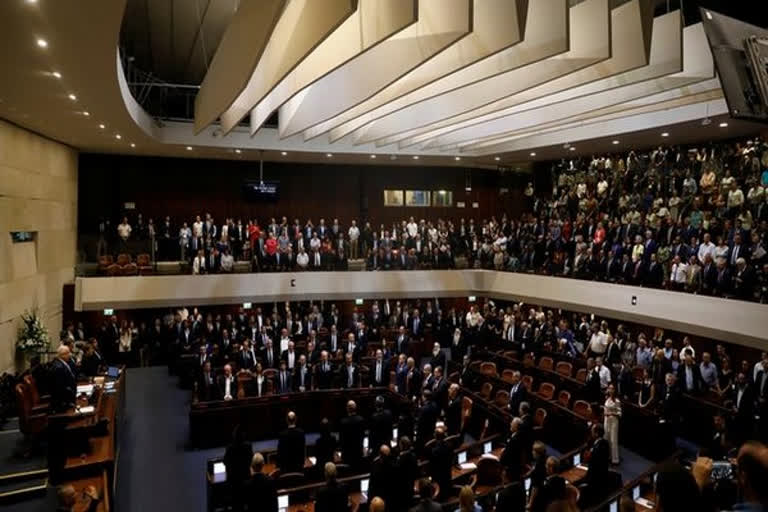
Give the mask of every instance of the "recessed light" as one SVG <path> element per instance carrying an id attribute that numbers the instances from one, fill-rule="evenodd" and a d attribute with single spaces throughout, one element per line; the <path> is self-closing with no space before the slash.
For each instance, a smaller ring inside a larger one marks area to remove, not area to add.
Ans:
<path id="1" fill-rule="evenodd" d="M 331 158 L 333 156 L 332 153 L 328 153 L 327 152 L 326 157 Z"/>
<path id="2" fill-rule="evenodd" d="M 413 155 L 413 157 L 411 157 L 415 160 L 418 160 L 419 159 L 419 155 Z"/>
<path id="3" fill-rule="evenodd" d="M 36 42 L 38 47 L 42 48 L 46 48 L 48 47 L 48 43 L 45 39 L 39 38 L 38 38 Z"/>
<path id="4" fill-rule="evenodd" d="M 665 132 L 661 133 L 661 136 L 664 137 L 668 137 L 669 135 L 669 133 L 668 132 Z"/>
<path id="5" fill-rule="evenodd" d="M 619 140 L 613 140 L 612 143 L 613 145 L 617 145 L 619 144 Z"/>
<path id="6" fill-rule="evenodd" d="M 375 159 L 377 156 L 375 154 L 371 154 L 370 157 L 371 159 Z"/>
<path id="7" fill-rule="evenodd" d="M 243 152 L 239 149 L 235 149 L 235 153 L 237 154 L 241 154 Z"/>
<path id="8" fill-rule="evenodd" d="M 721 122 L 719 125 L 719 127 L 723 128 L 728 127 L 728 123 L 726 122 Z"/>
<path id="9" fill-rule="evenodd" d="M 461 159 L 461 157 L 457 156 L 454 157 L 455 161 L 460 161 Z"/>
<path id="10" fill-rule="evenodd" d="M 105 125 L 103 124 L 99 124 L 99 128 L 103 130 L 104 128 L 105 130 Z"/>
<path id="11" fill-rule="evenodd" d="M 38 0 L 26 0 L 26 3 L 31 4 L 36 4 Z"/>
<path id="12" fill-rule="evenodd" d="M 281 154 L 282 156 L 286 156 L 287 154 L 287 152 L 286 151 L 282 151 Z"/>
<path id="13" fill-rule="evenodd" d="M 61 79 L 62 77 L 61 73 L 57 71 L 55 71 L 51 73 L 53 77 L 58 78 L 56 79 Z"/>
<path id="14" fill-rule="evenodd" d="M 497 156 L 495 157 L 494 158 L 495 161 L 499 161 L 502 159 L 498 156 Z"/>
<path id="15" fill-rule="evenodd" d="M 90 113 L 88 111 L 84 111 L 82 112 L 83 116 L 88 117 L 90 116 Z"/>
<path id="16" fill-rule="evenodd" d="M 575 151 L 576 148 L 573 146 L 572 146 L 568 149 L 571 151 Z"/>
<path id="17" fill-rule="evenodd" d="M 135 148 L 136 146 L 136 144 L 135 143 L 131 143 L 130 146 L 131 148 Z"/>
<path id="18" fill-rule="evenodd" d="M 188 151 L 192 151 L 193 147 L 192 149 L 192 146 L 186 146 L 186 150 Z"/>
<path id="19" fill-rule="evenodd" d="M 68 93 L 68 98 L 73 101 L 76 101 L 77 99 L 76 95 L 70 93 L 69 95 Z"/>
<path id="20" fill-rule="evenodd" d="M 536 155 L 536 153 L 535 152 L 531 152 L 530 155 L 530 156 L 535 157 Z"/>
<path id="21" fill-rule="evenodd" d="M 115 137 L 118 140 L 122 139 L 122 136 L 120 134 L 116 134 Z"/>

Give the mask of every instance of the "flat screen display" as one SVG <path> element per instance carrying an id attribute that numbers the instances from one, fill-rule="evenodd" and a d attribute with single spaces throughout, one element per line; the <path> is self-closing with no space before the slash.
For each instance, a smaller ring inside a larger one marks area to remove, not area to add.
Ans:
<path id="1" fill-rule="evenodd" d="M 270 202 L 277 201 L 279 197 L 279 182 L 275 181 L 267 181 L 249 180 L 243 183 L 243 195 L 245 200 L 255 202 Z"/>

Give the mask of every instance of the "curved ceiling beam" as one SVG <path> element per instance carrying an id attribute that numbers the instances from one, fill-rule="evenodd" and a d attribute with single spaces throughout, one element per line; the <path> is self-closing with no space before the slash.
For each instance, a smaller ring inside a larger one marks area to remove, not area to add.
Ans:
<path id="1" fill-rule="evenodd" d="M 285 7 L 247 84 L 234 101 L 221 116 L 221 125 L 224 133 L 228 133 L 292 71 L 297 66 L 304 60 L 307 55 L 343 22 L 357 10 L 357 0 L 291 0 Z"/>
<path id="2" fill-rule="evenodd" d="M 374 141 L 381 146 L 397 142 L 407 137 L 411 130 L 426 129 L 437 122 L 475 109 L 594 64 L 610 58 L 610 35 L 611 19 L 607 0 L 587 0 L 570 8 L 568 12 L 569 37 L 570 45 L 568 51 L 492 77 L 415 104 L 370 124 L 355 137 L 355 142 L 362 143 Z M 547 25 L 552 24 L 552 19 L 539 20 Z M 526 41 L 532 33 L 526 29 Z"/>
<path id="3" fill-rule="evenodd" d="M 569 101 L 558 103 L 543 109 L 539 109 L 504 118 L 482 125 L 474 126 L 473 134 L 468 130 L 452 133 L 454 143 L 460 142 L 464 133 L 463 141 L 458 145 L 464 150 L 478 150 L 484 147 L 495 147 L 504 140 L 515 137 L 516 133 L 530 132 L 543 125 L 569 121 L 576 119 L 585 120 L 612 106 L 616 112 L 629 105 L 631 101 L 686 87 L 715 77 L 713 58 L 706 44 L 702 45 L 706 40 L 702 24 L 685 27 L 683 34 L 683 70 L 633 84 L 628 80 L 629 85 L 585 96 Z M 653 54 L 661 56 L 674 53 L 663 47 L 654 47 Z"/>
<path id="4" fill-rule="evenodd" d="M 462 38 L 468 35 L 472 29 L 472 0 L 418 0 L 418 22 L 409 25 L 326 75 L 298 93 L 279 108 L 279 129 L 282 137 L 289 137 L 329 119 L 366 100 L 380 90 Z M 380 22 L 378 15 L 376 21 Z"/>
<path id="5" fill-rule="evenodd" d="M 525 20 L 528 8 L 528 0 L 474 0 L 472 20 L 472 32 L 386 87 L 373 96 L 331 119 L 310 128 L 304 132 L 305 141 L 331 131 L 330 138 L 332 142 L 337 140 L 364 124 L 359 116 L 430 83 L 520 42 L 524 36 Z"/>
<path id="6" fill-rule="evenodd" d="M 418 21 L 417 0 L 392 0 L 385 2 L 374 0 L 359 0 L 356 11 L 316 46 L 304 59 L 259 102 L 255 104 L 250 114 L 251 134 L 255 134 L 267 119 L 282 105 L 304 89 L 360 55 L 372 49 L 394 34 Z"/>
<path id="7" fill-rule="evenodd" d="M 442 137 L 436 137 L 433 131 L 401 141 L 399 147 L 406 147 L 427 141 L 430 147 L 452 144 L 461 139 L 456 130 L 463 128 L 462 135 L 471 127 L 473 133 L 478 132 L 479 137 L 491 123 L 487 122 L 495 119 L 500 122 L 510 112 L 526 111 L 525 103 L 537 101 L 549 104 L 555 103 L 558 95 L 573 98 L 579 95 L 575 92 L 580 87 L 597 84 L 594 88 L 601 90 L 607 90 L 626 83 L 622 76 L 630 71 L 646 69 L 649 62 L 650 45 L 645 43 L 652 38 L 653 18 L 652 8 L 641 9 L 652 4 L 647 0 L 632 0 L 611 11 L 611 58 L 593 65 L 503 99 L 458 117 L 457 120 L 466 120 L 441 129 Z M 671 36 L 665 49 L 668 55 L 676 57 L 680 67 L 682 50 L 680 16 L 677 14 L 668 16 L 678 23 L 667 32 Z"/>
<path id="8" fill-rule="evenodd" d="M 215 121 L 232 103 L 240 92 L 244 90 L 258 63 L 285 6 L 287 0 L 261 0 L 241 2 L 222 38 L 195 99 L 195 110 L 194 129 L 196 134 Z"/>

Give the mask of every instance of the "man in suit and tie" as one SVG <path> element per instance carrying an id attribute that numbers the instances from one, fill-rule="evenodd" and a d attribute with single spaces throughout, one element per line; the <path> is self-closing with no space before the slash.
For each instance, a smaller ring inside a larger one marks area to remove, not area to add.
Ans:
<path id="1" fill-rule="evenodd" d="M 286 419 L 287 427 L 280 435 L 278 439 L 277 456 L 277 464 L 282 473 L 295 472 L 300 472 L 304 469 L 306 444 L 304 431 L 297 426 L 297 417 L 294 411 L 290 411 L 287 415 Z"/>
<path id="2" fill-rule="evenodd" d="M 347 353 L 345 356 L 345 364 L 341 367 L 339 376 L 342 388 L 348 389 L 352 388 L 359 387 L 359 372 L 357 366 L 354 362 L 353 357 L 351 353 Z"/>
<path id="3" fill-rule="evenodd" d="M 232 371 L 231 365 L 227 364 L 224 367 L 224 373 L 218 379 L 219 395 L 224 400 L 231 400 L 237 397 L 237 383 Z"/>
<path id="4" fill-rule="evenodd" d="M 361 346 L 357 341 L 354 332 L 349 332 L 347 336 L 347 341 L 344 350 L 345 354 L 351 355 L 354 362 L 358 362 L 360 357 L 361 351 Z"/>
<path id="5" fill-rule="evenodd" d="M 365 421 L 357 412 L 357 407 L 355 402 L 350 400 L 346 405 L 347 416 L 341 419 L 339 427 L 339 438 L 342 455 L 342 460 L 353 468 L 358 468 L 362 459 L 363 439 L 365 436 Z"/>
<path id="6" fill-rule="evenodd" d="M 333 379 L 334 371 L 333 364 L 329 361 L 328 352 L 324 350 L 320 354 L 320 359 L 316 365 L 314 366 L 315 378 L 314 382 L 317 389 L 330 389 Z"/>
<path id="7" fill-rule="evenodd" d="M 237 362 L 241 369 L 249 370 L 255 365 L 256 361 L 256 354 L 251 343 L 251 340 L 246 338 L 243 341 Z"/>
<path id="8" fill-rule="evenodd" d="M 420 452 L 424 446 L 432 437 L 434 433 L 436 424 L 440 413 L 440 409 L 434 400 L 432 393 L 429 389 L 425 389 L 422 394 L 422 405 L 418 412 L 418 416 L 416 428 L 416 434 L 415 445 L 418 452 Z"/>
<path id="9" fill-rule="evenodd" d="M 70 363 L 71 357 L 71 353 L 68 345 L 61 345 L 57 350 L 57 356 L 52 365 L 51 406 L 52 412 L 64 412 L 75 406 L 76 399 L 76 379 L 75 374 Z"/>
<path id="10" fill-rule="evenodd" d="M 385 398 L 380 395 L 375 398 L 375 410 L 371 417 L 371 421 L 369 431 L 369 447 L 372 453 L 376 454 L 380 447 L 383 445 L 389 446 L 393 431 L 393 415 L 391 411 L 385 407 Z"/>
<path id="11" fill-rule="evenodd" d="M 396 341 L 396 350 L 397 354 L 408 354 L 409 348 L 409 339 L 407 333 L 406 335 L 405 327 L 401 325 L 398 331 L 398 335 Z"/>
<path id="12" fill-rule="evenodd" d="M 285 360 L 281 360 L 279 365 L 279 369 L 278 373 L 276 377 L 276 390 L 278 394 L 283 394 L 292 392 L 293 380 L 292 375 L 287 367 L 287 363 Z"/>
<path id="13" fill-rule="evenodd" d="M 299 392 L 303 392 L 312 389 L 311 376 L 312 375 L 311 368 L 307 365 L 306 356 L 302 354 L 299 357 L 298 362 L 294 370 L 294 375 L 293 390 Z"/>
<path id="14" fill-rule="evenodd" d="M 286 366 L 289 371 L 293 372 L 298 361 L 298 355 L 295 350 L 295 345 L 293 341 L 289 341 L 287 345 L 287 349 L 281 353 L 281 361 L 286 361 Z"/>
<path id="15" fill-rule="evenodd" d="M 423 324 L 421 319 L 420 314 L 418 309 L 414 309 L 413 314 L 409 319 L 409 324 L 410 330 L 414 338 L 418 339 L 422 337 L 423 333 Z"/>
<path id="16" fill-rule="evenodd" d="M 430 389 L 433 395 L 435 401 L 441 409 L 447 403 L 448 383 L 444 376 L 443 367 L 438 365 L 433 371 L 433 377 Z"/>
<path id="17" fill-rule="evenodd" d="M 314 366 L 318 362 L 320 358 L 320 351 L 316 347 L 316 341 L 307 341 L 307 349 L 306 356 L 307 362 L 310 366 Z"/>
<path id="18" fill-rule="evenodd" d="M 214 374 L 210 361 L 206 361 L 204 364 L 197 382 L 197 394 L 198 400 L 203 401 L 220 400 L 222 397 L 220 393 L 220 388 L 218 384 L 218 380 Z"/>
<path id="19" fill-rule="evenodd" d="M 262 453 L 255 453 L 252 459 L 250 469 L 251 479 L 247 491 L 249 504 L 248 510 L 257 510 L 265 512 L 278 512 L 278 504 L 276 484 L 272 478 L 263 472 L 263 468 L 265 463 Z"/>
<path id="20" fill-rule="evenodd" d="M 448 388 L 448 394 L 447 403 L 444 408 L 445 424 L 447 429 L 448 435 L 455 435 L 461 433 L 462 411 L 462 398 L 460 395 L 460 386 L 453 382 Z"/>
<path id="21" fill-rule="evenodd" d="M 328 342 L 327 344 L 327 348 L 331 353 L 335 354 L 338 349 L 341 348 L 340 340 L 339 339 L 336 325 L 332 325 L 330 329 Z"/>
<path id="22" fill-rule="evenodd" d="M 271 339 L 267 338 L 266 344 L 262 349 L 262 356 L 261 358 L 263 366 L 266 368 L 274 369 L 278 367 L 278 358 Z"/>
<path id="23" fill-rule="evenodd" d="M 525 386 L 521 381 L 521 373 L 518 371 L 514 371 L 511 378 L 512 386 L 509 393 L 510 397 L 509 402 L 509 407 L 512 414 L 515 415 L 519 413 L 520 404 L 527 401 L 528 397 L 528 391 Z"/>
<path id="24" fill-rule="evenodd" d="M 444 427 L 440 426 L 433 430 L 434 436 L 436 441 L 434 446 L 429 454 L 429 474 L 434 482 L 438 484 L 440 488 L 440 495 L 441 499 L 446 499 L 451 496 L 452 491 L 451 482 L 452 471 L 454 459 L 454 451 L 446 441 L 446 433 Z"/>
<path id="25" fill-rule="evenodd" d="M 754 422 L 754 411 L 755 395 L 753 387 L 744 373 L 740 372 L 737 376 L 735 382 L 730 389 L 729 396 L 733 403 L 734 419 L 734 431 L 737 441 L 742 441 L 748 438 L 751 433 Z"/>
<path id="26" fill-rule="evenodd" d="M 687 352 L 685 352 L 683 364 L 679 365 L 677 379 L 681 386 L 684 393 L 694 395 L 698 395 L 702 390 L 702 380 L 699 366 L 696 365 L 691 354 Z"/>
<path id="27" fill-rule="evenodd" d="M 389 367 L 388 362 L 384 357 L 383 351 L 381 349 L 377 349 L 375 355 L 375 359 L 371 366 L 371 386 L 376 387 L 384 387 L 388 385 L 389 381 Z"/>
<path id="28" fill-rule="evenodd" d="M 523 449 L 523 443 L 519 431 L 522 420 L 518 417 L 514 417 L 510 423 L 510 434 L 506 441 L 505 447 L 502 453 L 500 460 L 511 480 L 514 481 L 520 478 L 524 458 Z"/>
<path id="29" fill-rule="evenodd" d="M 592 444 L 590 449 L 591 455 L 589 460 L 587 473 L 583 479 L 579 482 L 579 486 L 583 489 L 582 497 L 583 503 L 592 503 L 599 497 L 609 481 L 608 477 L 610 465 L 610 449 L 608 441 L 604 439 L 605 432 L 603 425 L 599 423 L 595 423 L 592 427 L 591 432 L 591 436 Z"/>

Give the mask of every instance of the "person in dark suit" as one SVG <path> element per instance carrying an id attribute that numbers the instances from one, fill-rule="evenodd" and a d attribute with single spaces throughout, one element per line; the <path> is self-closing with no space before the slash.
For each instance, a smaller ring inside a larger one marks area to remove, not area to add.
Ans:
<path id="1" fill-rule="evenodd" d="M 510 434 L 506 441 L 506 444 L 501 456 L 500 460 L 505 469 L 508 476 L 511 481 L 515 481 L 519 480 L 522 472 L 523 456 L 523 444 L 519 433 L 519 429 L 522 421 L 519 417 L 514 417 L 510 423 Z"/>
<path id="2" fill-rule="evenodd" d="M 81 361 L 81 370 L 82 374 L 88 377 L 96 376 L 106 364 L 105 360 L 99 350 L 97 338 L 91 338 L 86 348 L 86 352 Z"/>
<path id="3" fill-rule="evenodd" d="M 419 410 L 418 414 L 416 434 L 416 441 L 415 445 L 418 453 L 420 452 L 426 443 L 432 438 L 439 415 L 440 409 L 434 401 L 431 390 L 424 390 L 422 394 L 422 402 L 423 404 Z"/>
<path id="4" fill-rule="evenodd" d="M 245 436 L 243 431 L 238 424 L 233 431 L 233 442 L 226 448 L 223 460 L 225 465 L 227 482 L 232 498 L 233 509 L 238 510 L 242 510 L 245 501 L 245 489 L 250 477 L 250 466 L 253 456 L 251 444 L 245 440 Z"/>
<path id="5" fill-rule="evenodd" d="M 332 384 L 335 372 L 333 363 L 329 359 L 328 351 L 322 351 L 320 355 L 320 360 L 314 367 L 315 376 L 314 381 L 316 389 L 330 389 Z"/>
<path id="6" fill-rule="evenodd" d="M 267 475 L 262 472 L 265 462 L 262 453 L 257 453 L 252 456 L 250 471 L 251 477 L 249 485 L 246 490 L 248 507 L 249 511 L 277 512 L 278 508 L 277 491 L 275 481 Z"/>
<path id="7" fill-rule="evenodd" d="M 306 359 L 306 355 L 300 355 L 296 366 L 293 373 L 293 390 L 297 392 L 304 392 L 312 389 L 312 370 L 308 365 Z"/>
<path id="8" fill-rule="evenodd" d="M 324 467 L 325 479 L 325 485 L 317 490 L 314 510 L 317 512 L 343 512 L 349 510 L 349 492 L 345 484 L 338 482 L 336 477 L 337 473 L 335 464 L 332 462 L 327 462 Z"/>
<path id="9" fill-rule="evenodd" d="M 372 453 L 377 453 L 377 450 L 383 445 L 389 446 L 393 431 L 393 415 L 391 411 L 385 408 L 385 399 L 382 395 L 376 397 L 375 402 L 375 410 L 371 417 L 369 432 L 369 443 Z"/>
<path id="10" fill-rule="evenodd" d="M 370 374 L 370 382 L 372 387 L 386 387 L 389 383 L 390 376 L 389 373 L 389 363 L 381 349 L 377 349 L 375 355 L 375 360 L 371 363 Z"/>
<path id="11" fill-rule="evenodd" d="M 520 404 L 528 400 L 528 391 L 525 386 L 521 381 L 521 374 L 519 371 L 515 371 L 511 377 L 512 386 L 509 393 L 510 397 L 509 402 L 509 408 L 512 414 L 515 415 L 519 414 Z"/>
<path id="12" fill-rule="evenodd" d="M 529 402 L 521 402 L 519 409 L 521 423 L 518 430 L 522 445 L 523 451 L 523 460 L 526 461 L 530 460 L 531 455 L 534 442 L 533 421 L 533 417 L 530 412 L 530 406 Z"/>
<path id="13" fill-rule="evenodd" d="M 429 474 L 433 481 L 439 485 L 441 499 L 447 499 L 451 494 L 451 472 L 454 461 L 454 453 L 452 449 L 445 440 L 446 436 L 445 428 L 439 425 L 434 431 L 434 437 L 436 441 L 428 455 L 429 461 Z"/>
<path id="14" fill-rule="evenodd" d="M 699 366 L 695 364 L 693 358 L 690 353 L 686 353 L 684 357 L 684 362 L 679 366 L 678 371 L 677 379 L 683 392 L 692 395 L 698 395 L 702 390 L 703 385 Z"/>
<path id="15" fill-rule="evenodd" d="M 749 266 L 744 258 L 738 258 L 736 261 L 736 266 L 733 278 L 733 293 L 735 297 L 744 300 L 753 300 L 755 284 L 757 280 L 756 274 L 753 267 Z"/>
<path id="16" fill-rule="evenodd" d="M 635 381 L 631 371 L 627 365 L 620 361 L 616 376 L 617 394 L 623 400 L 631 400 L 634 396 Z"/>
<path id="17" fill-rule="evenodd" d="M 363 439 L 365 436 L 365 421 L 357 412 L 357 406 L 355 402 L 350 400 L 346 405 L 347 416 L 341 419 L 339 427 L 339 435 L 343 461 L 353 468 L 359 468 L 362 459 Z"/>
<path id="18" fill-rule="evenodd" d="M 199 401 L 204 401 L 221 400 L 222 398 L 217 378 L 212 369 L 210 361 L 206 361 L 200 374 L 197 381 L 197 397 Z"/>
<path id="19" fill-rule="evenodd" d="M 270 368 L 274 369 L 278 368 L 278 366 L 280 359 L 274 347 L 271 339 L 267 338 L 265 344 L 261 350 L 261 356 L 262 364 L 265 369 Z"/>
<path id="20" fill-rule="evenodd" d="M 503 488 L 497 495 L 496 510 L 501 511 L 524 511 L 526 504 L 526 494 L 524 486 L 520 481 L 511 480 L 511 484 Z"/>
<path id="21" fill-rule="evenodd" d="M 249 370 L 256 364 L 256 352 L 253 348 L 250 339 L 245 339 L 242 343 L 241 349 L 237 355 L 237 362 L 238 366 L 242 369 Z"/>
<path id="22" fill-rule="evenodd" d="M 70 364 L 71 354 L 69 347 L 65 345 L 61 345 L 57 350 L 57 356 L 52 365 L 51 376 L 51 408 L 52 412 L 63 412 L 68 410 L 74 406 L 76 401 L 76 379 L 75 374 Z"/>
<path id="23" fill-rule="evenodd" d="M 400 326 L 399 329 L 398 335 L 395 341 L 395 350 L 397 354 L 408 354 L 409 350 L 410 339 L 407 334 L 404 326 Z"/>
<path id="24" fill-rule="evenodd" d="M 419 481 L 419 503 L 409 509 L 409 512 L 442 512 L 442 506 L 437 502 L 433 500 L 432 496 L 434 493 L 434 489 L 430 479 L 424 478 Z"/>
<path id="25" fill-rule="evenodd" d="M 444 409 L 445 422 L 448 434 L 449 435 L 459 434 L 461 431 L 462 415 L 462 398 L 460 394 L 460 386 L 453 382 L 448 389 L 448 395 L 447 402 Z"/>
<path id="26" fill-rule="evenodd" d="M 378 455 L 373 461 L 371 466 L 369 491 L 368 493 L 371 498 L 377 496 L 383 498 L 386 504 L 393 504 L 395 500 L 397 475 L 397 468 L 389 444 L 382 444 L 378 449 Z"/>
<path id="27" fill-rule="evenodd" d="M 350 352 L 345 355 L 345 363 L 339 370 L 339 380 L 342 388 L 346 389 L 359 387 L 360 383 L 358 366 L 353 362 L 353 356 Z"/>
<path id="28" fill-rule="evenodd" d="M 331 432 L 330 424 L 327 418 L 323 418 L 320 425 L 319 436 L 315 443 L 316 468 L 323 468 L 326 462 L 333 462 L 338 442 Z"/>
<path id="29" fill-rule="evenodd" d="M 585 500 L 590 501 L 594 500 L 605 488 L 608 478 L 610 463 L 610 449 L 609 442 L 604 439 L 605 432 L 602 424 L 597 423 L 592 426 L 591 433 L 592 444 L 590 450 L 591 454 L 589 459 L 587 472 L 584 478 L 579 482 L 579 486 L 583 488 L 583 492 Z"/>
<path id="30" fill-rule="evenodd" d="M 444 354 L 441 349 L 440 343 L 436 342 L 433 345 L 433 349 L 431 354 L 430 364 L 434 371 L 438 368 L 446 369 L 446 358 Z"/>
<path id="31" fill-rule="evenodd" d="M 275 387 L 278 394 L 283 394 L 292 392 L 293 381 L 293 377 L 291 373 L 287 368 L 287 362 L 284 360 L 280 360 L 280 368 L 275 378 Z"/>
<path id="32" fill-rule="evenodd" d="M 650 255 L 650 261 L 647 265 L 647 268 L 644 277 L 644 284 L 649 287 L 656 288 L 660 288 L 664 280 L 664 271 L 662 265 L 657 262 L 656 255 L 655 253 Z"/>
<path id="33" fill-rule="evenodd" d="M 749 382 L 747 377 L 742 371 L 737 375 L 736 380 L 728 394 L 733 403 L 734 419 L 734 432 L 737 441 L 742 441 L 747 439 L 751 435 L 754 422 L 754 410 L 755 396 L 753 387 Z"/>
<path id="34" fill-rule="evenodd" d="M 405 389 L 405 393 L 408 398 L 413 399 L 419 396 L 421 392 L 423 376 L 419 369 L 415 364 L 414 358 L 410 357 L 406 360 Z"/>
<path id="35" fill-rule="evenodd" d="M 277 455 L 277 465 L 283 473 L 292 472 L 300 472 L 304 469 L 306 448 L 305 434 L 303 430 L 297 426 L 297 416 L 292 410 L 286 416 L 287 427 L 284 431 L 280 433 L 278 440 Z"/>

